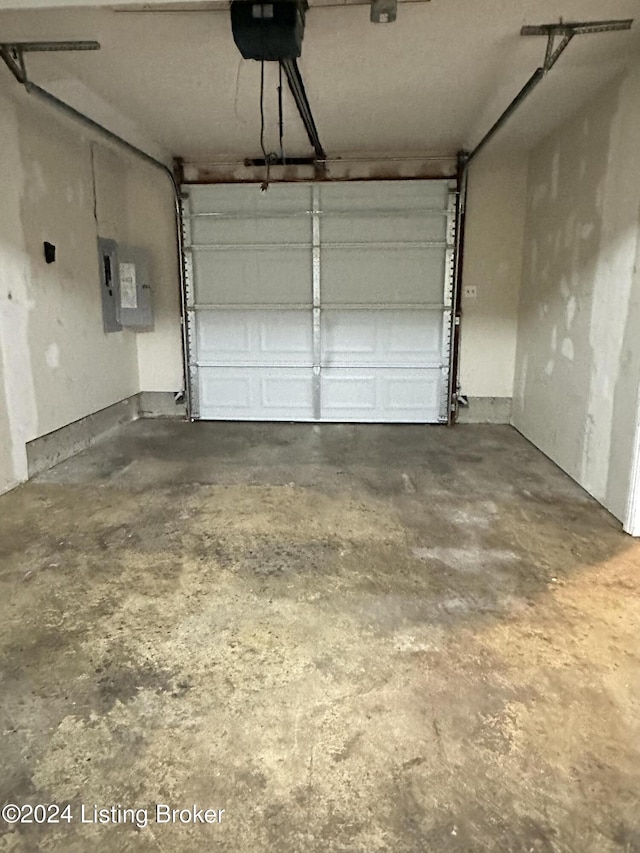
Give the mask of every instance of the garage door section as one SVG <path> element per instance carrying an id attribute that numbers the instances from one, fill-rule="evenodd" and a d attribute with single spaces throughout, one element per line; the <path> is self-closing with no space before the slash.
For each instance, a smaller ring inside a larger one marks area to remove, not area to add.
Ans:
<path id="1" fill-rule="evenodd" d="M 200 419 L 431 423 L 446 420 L 449 359 L 455 204 L 455 189 L 446 181 L 413 182 L 387 181 L 326 184 L 275 184 L 264 194 L 248 184 L 186 187 L 184 211 L 187 282 L 189 360 L 193 417 Z"/>
<path id="2" fill-rule="evenodd" d="M 192 404 L 192 416 L 206 419 L 277 420 L 313 420 L 313 339 L 311 319 L 312 305 L 312 188 L 308 185 L 275 185 L 264 194 L 254 186 L 226 186 L 191 187 L 185 213 L 187 253 L 187 286 Z"/>

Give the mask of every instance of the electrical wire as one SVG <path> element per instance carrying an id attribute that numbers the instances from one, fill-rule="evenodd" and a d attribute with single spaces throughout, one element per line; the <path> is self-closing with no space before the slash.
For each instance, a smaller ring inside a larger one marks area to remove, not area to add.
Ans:
<path id="1" fill-rule="evenodd" d="M 261 122 L 260 135 L 260 144 L 263 155 L 267 160 L 267 154 L 264 141 L 265 131 L 265 122 L 264 99 L 264 60 L 261 64 L 260 91 L 260 118 Z"/>
<path id="2" fill-rule="evenodd" d="M 265 145 L 265 119 L 264 100 L 265 78 L 265 63 L 262 59 L 260 74 L 260 144 L 266 167 L 266 172 L 265 179 L 261 185 L 261 191 L 265 192 L 269 189 L 270 175 L 270 162 Z M 265 27 L 264 4 L 261 4 L 260 29 L 260 35 L 264 56 L 265 48 Z"/>
<path id="3" fill-rule="evenodd" d="M 282 165 L 285 165 L 285 159 L 284 144 L 283 140 L 284 136 L 284 125 L 283 102 L 282 71 L 282 64 L 280 61 L 279 66 L 278 100 L 279 120 L 279 133 L 280 155 Z"/>
<path id="4" fill-rule="evenodd" d="M 265 67 L 264 59 L 261 62 L 260 87 L 260 119 L 261 123 L 260 134 L 260 145 L 265 160 L 266 168 L 266 175 L 265 180 L 261 186 L 261 191 L 265 191 L 269 188 L 270 172 L 270 159 L 267 153 L 264 140 L 265 134 L 265 122 L 264 99 Z"/>

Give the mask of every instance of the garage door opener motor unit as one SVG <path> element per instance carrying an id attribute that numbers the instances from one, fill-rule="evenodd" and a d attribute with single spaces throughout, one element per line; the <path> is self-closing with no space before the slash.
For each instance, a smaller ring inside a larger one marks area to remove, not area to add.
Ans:
<path id="1" fill-rule="evenodd" d="M 261 62 L 261 146 L 264 159 L 262 163 L 267 166 L 267 177 L 261 188 L 265 191 L 269 185 L 269 166 L 273 164 L 285 164 L 283 139 L 284 129 L 282 90 L 282 73 L 286 75 L 288 84 L 315 155 L 315 159 L 305 158 L 304 163 L 322 168 L 319 164 L 324 164 L 326 156 L 320 140 L 297 61 L 301 54 L 306 12 L 308 8 L 307 0 L 277 0 L 271 3 L 257 2 L 250 0 L 231 0 L 231 21 L 234 40 L 243 58 Z M 264 144 L 264 66 L 265 62 L 278 62 L 280 71 L 280 82 L 278 88 L 278 98 L 280 141 L 280 154 L 267 154 Z M 259 165 L 261 161 L 246 161 L 247 165 Z"/>
<path id="2" fill-rule="evenodd" d="M 272 3 L 256 3 L 249 0 L 233 0 L 231 7 L 232 30 L 235 42 L 243 58 L 261 61 L 279 61 L 300 58 L 305 24 L 305 14 L 309 4 L 295 0 L 278 0 Z"/>

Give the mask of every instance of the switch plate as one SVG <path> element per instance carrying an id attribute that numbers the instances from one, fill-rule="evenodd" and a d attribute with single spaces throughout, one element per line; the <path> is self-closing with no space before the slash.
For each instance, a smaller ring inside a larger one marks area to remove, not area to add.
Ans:
<path id="1" fill-rule="evenodd" d="M 477 285 L 465 285 L 463 289 L 463 295 L 465 299 L 473 299 L 477 298 Z"/>

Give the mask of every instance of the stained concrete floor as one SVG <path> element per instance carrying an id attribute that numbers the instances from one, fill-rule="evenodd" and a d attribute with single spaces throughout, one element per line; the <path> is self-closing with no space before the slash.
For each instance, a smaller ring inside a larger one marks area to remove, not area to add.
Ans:
<path id="1" fill-rule="evenodd" d="M 640 852 L 640 548 L 613 519 L 515 431 L 497 426 L 455 428 L 228 425 L 141 421 L 0 499 L 1 803 L 70 805 L 68 824 L 0 826 L 0 851 L 277 851 L 281 853 L 459 853 L 475 851 Z M 153 805 L 224 809 L 221 824 L 156 823 Z M 121 806 L 148 810 L 148 826 L 86 823 L 94 809 Z"/>

